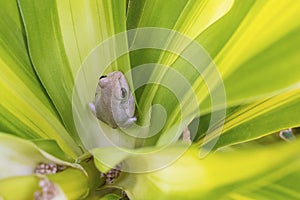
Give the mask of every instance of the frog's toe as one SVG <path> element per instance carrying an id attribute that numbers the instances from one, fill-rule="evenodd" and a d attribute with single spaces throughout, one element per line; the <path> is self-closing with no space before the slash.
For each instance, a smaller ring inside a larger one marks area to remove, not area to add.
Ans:
<path id="1" fill-rule="evenodd" d="M 95 116 L 96 116 L 96 109 L 94 103 L 90 102 L 92 103 L 89 103 L 90 110 L 92 111 Z"/>
<path id="2" fill-rule="evenodd" d="M 135 117 L 131 117 L 133 118 L 130 118 L 132 122 L 134 122 L 138 119 Z"/>
<path id="3" fill-rule="evenodd" d="M 129 118 L 127 122 L 127 124 L 131 124 L 135 122 L 136 122 L 137 118 L 135 117 L 131 117 L 133 118 Z"/>
<path id="4" fill-rule="evenodd" d="M 121 124 L 119 124 L 119 127 L 123 128 L 127 128 L 131 126 L 135 121 L 136 123 L 137 118 L 135 117 L 131 117 L 133 118 L 129 118 L 128 120 Z"/>

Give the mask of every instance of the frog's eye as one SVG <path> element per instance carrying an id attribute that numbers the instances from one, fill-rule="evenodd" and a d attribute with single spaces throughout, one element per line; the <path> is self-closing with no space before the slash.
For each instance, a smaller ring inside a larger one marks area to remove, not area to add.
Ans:
<path id="1" fill-rule="evenodd" d="M 99 80 L 107 77 L 106 75 L 101 75 L 103 76 L 100 76 Z"/>
<path id="2" fill-rule="evenodd" d="M 127 90 L 126 89 L 122 87 L 121 90 L 121 97 L 124 98 L 127 96 Z"/>

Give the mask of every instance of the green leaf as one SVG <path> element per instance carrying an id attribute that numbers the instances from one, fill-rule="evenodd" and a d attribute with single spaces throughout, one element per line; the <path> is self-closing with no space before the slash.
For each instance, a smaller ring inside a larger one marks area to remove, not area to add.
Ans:
<path id="1" fill-rule="evenodd" d="M 246 0 L 242 1 L 235 1 L 232 7 L 227 14 L 210 26 L 199 35 L 196 39 L 208 52 L 213 58 L 220 52 L 227 42 L 239 27 L 239 26 L 243 21 L 244 17 L 245 18 L 255 2 L 254 0 Z"/>
<path id="2" fill-rule="evenodd" d="M 31 175 L 30 176 L 14 177 L 2 180 L 0 180 L 0 198 L 11 200 L 16 199 L 33 199 L 34 195 L 35 194 L 33 193 L 39 189 L 38 185 L 39 179 L 37 176 Z"/>
<path id="3" fill-rule="evenodd" d="M 14 191 L 23 184 L 27 184 L 25 188 L 28 192 L 24 192 L 24 196 L 32 195 L 32 197 L 26 199 L 32 199 L 34 192 L 38 190 L 38 180 L 43 177 L 42 175 L 38 176 L 34 173 L 36 168 L 40 163 L 54 163 L 66 166 L 66 169 L 55 174 L 46 175 L 49 179 L 59 186 L 65 195 L 72 199 L 74 199 L 87 195 L 89 184 L 87 174 L 85 170 L 80 165 L 64 161 L 57 158 L 52 155 L 45 152 L 32 143 L 28 141 L 7 134 L 1 133 L 0 136 L 0 148 L 1 152 L 0 159 L 1 163 L 0 168 L 1 172 L 0 177 L 0 196 L 2 196 L 6 199 L 19 199 L 19 193 L 15 193 Z"/>
<path id="4" fill-rule="evenodd" d="M 231 0 L 218 0 L 213 2 L 205 0 L 197 1 L 198 0 L 186 1 L 188 0 L 180 1 L 173 0 L 171 1 L 165 2 L 157 0 L 153 1 L 147 0 L 138 1 L 134 0 L 129 0 L 129 8 L 127 20 L 127 28 L 131 29 L 139 27 L 162 27 L 171 29 L 171 28 L 186 34 L 193 39 L 196 36 L 221 17 L 228 11 L 232 5 L 233 1 Z"/>
<path id="5" fill-rule="evenodd" d="M 77 164 L 72 163 L 59 159 L 48 153 L 40 149 L 35 145 L 31 142 L 5 133 L 0 133 L 0 148 L 2 153 L 0 156 L 1 163 L 0 167 L 1 171 L 0 179 L 1 179 L 13 176 L 20 176 L 33 174 L 35 169 L 39 163 L 46 163 L 53 162 L 59 164 L 76 168 L 82 170 L 82 167 Z"/>
<path id="6" fill-rule="evenodd" d="M 20 18 L 16 2 L 12 1 L 2 1 L 1 4 L 3 3 L 3 8 L 0 13 L 1 17 L 0 23 L 1 27 L 0 34 L 0 51 L 1 73 L 1 84 L 8 85 L 11 89 L 20 94 L 23 88 L 16 88 L 23 85 L 28 88 L 29 91 L 27 93 L 23 90 L 25 94 L 29 93 L 35 93 L 38 100 L 43 102 L 52 114 L 55 114 L 52 107 L 51 103 L 48 99 L 39 83 L 39 81 L 31 65 L 30 60 L 27 54 L 26 44 L 25 44 L 22 26 L 21 26 L 20 22 Z M 7 102 L 1 101 L 1 107 Z M 4 88 L 4 87 L 2 91 L 4 96 Z"/>
<path id="7" fill-rule="evenodd" d="M 21 18 L 18 10 L 17 3 L 16 1 L 12 1 L 4 0 L 5 1 L 1 1 L 0 4 L 1 8 L 3 8 L 1 11 L 1 16 L 2 14 L 6 17 L 3 19 L 1 19 L 1 25 L 3 25 L 3 21 L 5 23 L 11 22 L 13 26 L 11 26 L 12 29 L 12 27 L 16 26 L 16 32 L 22 32 L 20 33 L 24 34 L 24 31 L 23 31 Z"/>
<path id="8" fill-rule="evenodd" d="M 29 50 L 32 62 L 37 73 L 42 83 L 59 113 L 66 128 L 75 140 L 80 143 L 73 118 L 72 109 L 72 95 L 75 78 L 81 65 L 92 50 L 101 42 L 114 34 L 124 30 L 125 28 L 125 1 L 86 1 L 82 2 L 68 1 L 43 1 L 45 2 L 35 1 L 31 2 L 20 0 L 19 4 L 26 32 Z M 125 56 L 118 64 L 123 64 L 128 61 Z M 113 53 L 114 49 L 108 49 L 108 53 Z M 123 69 L 129 68 L 129 65 L 124 65 Z M 96 63 L 100 60 L 92 60 Z M 117 69 L 116 65 L 112 68 Z M 89 91 L 93 88 L 88 88 Z"/>
<path id="9" fill-rule="evenodd" d="M 298 83 L 299 79 L 296 73 L 288 73 L 292 71 L 297 71 L 300 63 L 298 57 L 300 52 L 296 45 L 300 39 L 299 34 L 300 22 L 293 20 L 299 17 L 300 3 L 292 1 L 286 1 L 279 4 L 276 0 L 269 1 L 246 1 L 242 3 L 237 0 L 229 13 L 196 39 L 201 44 L 211 53 L 222 76 L 226 90 L 227 100 L 227 105 L 231 106 L 248 103 L 260 99 L 267 98 Z M 203 95 L 204 89 L 200 81 L 193 86 L 199 88 L 198 93 Z M 274 23 L 268 23 L 274 18 L 279 19 Z M 208 96 L 206 101 L 202 103 L 208 105 Z M 294 6 L 291 9 L 290 5 L 292 2 Z M 281 76 L 284 72 L 285 76 Z"/>
<path id="10" fill-rule="evenodd" d="M 278 92 L 291 86 L 300 81 L 295 73 L 288 73 L 285 77 L 281 74 L 286 72 L 286 66 L 288 65 L 290 71 L 296 71 L 299 64 L 299 59 L 297 59 L 299 52 L 295 45 L 299 40 L 299 23 L 293 20 L 299 14 L 299 4 L 292 8 L 287 15 L 283 16 L 280 14 L 291 4 L 287 1 L 281 4 L 277 4 L 277 1 L 257 2 L 247 1 L 239 4 L 238 0 L 227 15 L 210 27 L 195 40 L 200 43 L 215 57 L 215 61 L 223 77 L 226 90 L 228 106 L 242 104 L 273 95 L 274 92 Z M 276 16 L 281 21 L 281 25 L 277 24 L 266 25 L 274 29 L 272 37 L 264 32 L 264 34 L 259 33 L 263 28 L 261 23 L 266 24 L 272 16 Z M 203 82 L 197 81 L 194 85 L 197 89 L 199 94 L 205 97 L 206 89 L 202 86 Z M 255 38 L 254 42 L 247 40 L 247 46 L 245 40 L 236 38 Z M 208 96 L 206 101 L 201 103 L 201 107 L 208 107 Z M 222 61 L 227 62 L 234 62 L 225 67 Z M 235 47 L 235 51 L 227 50 Z M 278 77 L 278 80 L 274 82 L 274 77 Z M 231 61 L 234 57 L 238 62 Z M 222 69 L 227 68 L 228 73 Z M 242 56 L 238 57 L 236 52 Z M 249 51 L 250 46 L 253 52 Z M 273 15 L 269 16 L 270 11 Z"/>
<path id="11" fill-rule="evenodd" d="M 300 91 L 298 87 L 296 89 L 276 96 L 271 98 L 248 105 L 243 106 L 227 117 L 226 122 L 223 128 L 223 131 L 215 147 L 216 148 L 231 144 L 238 143 L 254 139 L 286 129 L 292 127 L 296 127 L 300 125 L 299 111 L 300 97 Z"/>
<path id="12" fill-rule="evenodd" d="M 47 176 L 52 182 L 57 184 L 66 196 L 67 198 L 65 199 L 82 199 L 87 196 L 89 192 L 89 187 L 88 178 L 85 173 L 77 169 L 71 168 L 69 168 L 59 173 Z"/>
<path id="13" fill-rule="evenodd" d="M 296 45 L 300 41 L 299 32 L 300 22 L 293 20 L 299 16 L 300 4 L 296 4 L 285 16 L 281 15 L 292 2 L 287 1 L 281 4 L 276 1 L 260 2 L 248 1 L 242 2 L 236 1 L 234 5 L 227 15 L 211 26 L 196 38 L 196 41 L 203 45 L 214 58 L 221 75 L 224 82 L 218 82 L 215 74 L 210 72 L 208 67 L 204 74 L 204 78 L 198 77 L 197 79 L 197 74 L 189 74 L 190 64 L 183 62 L 180 58 L 176 60 L 172 66 L 175 69 L 184 69 L 181 74 L 185 74 L 189 80 L 194 80 L 193 87 L 199 99 L 201 114 L 203 116 L 211 112 L 211 98 L 215 88 L 207 88 L 205 84 L 212 80 L 218 90 L 218 86 L 224 84 L 226 92 L 227 102 L 227 107 L 232 107 L 256 102 L 259 100 L 264 101 L 276 95 L 284 94 L 293 89 L 299 88 L 299 78 L 297 73 L 289 73 L 287 70 L 296 72 L 300 63 L 298 58 L 300 54 L 299 50 Z M 229 132 L 227 139 L 228 145 L 230 140 L 242 142 L 242 138 L 245 140 L 253 139 L 279 130 L 291 126 L 300 126 L 298 118 L 296 114 L 291 114 L 292 120 L 282 120 L 282 115 L 276 109 L 275 103 L 268 105 L 264 104 L 265 108 L 270 107 L 261 113 L 257 113 L 257 115 L 270 115 L 261 120 L 257 119 L 257 125 L 262 125 L 264 121 L 271 121 L 272 123 L 265 127 L 255 132 L 255 126 L 252 121 L 244 124 L 243 128 L 239 129 L 240 136 L 237 136 L 238 132 L 235 132 L 236 137 L 232 139 Z M 164 102 L 166 92 L 163 89 L 155 94 L 158 102 Z M 180 109 L 178 107 L 169 115 L 176 119 L 180 114 Z M 281 22 L 269 24 L 270 18 L 275 16 Z M 234 122 L 236 124 L 241 124 L 245 121 L 238 117 Z M 265 26 L 270 27 L 273 31 L 272 33 L 263 31 Z M 225 127 L 230 126 L 233 122 L 226 122 Z M 187 94 L 188 104 L 191 96 Z M 288 95 L 284 98 L 292 99 Z M 291 106 L 287 103 L 286 107 Z M 269 114 L 264 112 L 268 110 Z M 251 40 L 248 38 L 256 38 Z M 251 115 L 249 110 L 248 114 Z"/>
<path id="14" fill-rule="evenodd" d="M 32 67 L 28 56 L 22 28 L 16 4 L 14 1 L 9 1 L 2 6 L 4 6 L 0 13 L 1 17 L 0 22 L 1 27 L 0 32 L 0 63 L 1 68 L 0 81 L 1 92 L 0 99 L 1 102 L 0 107 L 0 130 L 8 132 L 24 138 L 55 138 L 59 144 L 65 151 L 68 154 L 74 158 L 80 153 L 80 150 L 70 137 L 62 125 L 60 120 L 52 104 L 40 83 Z"/>
<path id="15" fill-rule="evenodd" d="M 148 198 L 157 199 L 214 199 L 227 198 L 234 193 L 235 195 L 243 192 L 254 184 L 253 188 L 258 189 L 264 186 L 270 185 L 270 183 L 281 180 L 289 174 L 299 173 L 299 156 L 297 151 L 299 143 L 299 142 L 262 147 L 249 148 L 237 151 L 226 151 L 214 153 L 204 159 L 199 159 L 197 147 L 189 150 L 173 164 L 155 172 L 139 174 L 123 174 L 123 177 L 116 184 L 124 188 L 131 199 L 140 199 L 144 198 L 146 193 Z M 160 155 L 160 160 L 164 159 L 164 155 Z M 282 187 L 286 187 L 283 181 Z M 156 162 L 159 160 L 154 160 L 151 162 Z"/>
<path id="16" fill-rule="evenodd" d="M 294 173 L 285 174 L 279 179 L 273 182 L 268 184 L 264 184 L 263 187 L 262 187 L 255 183 L 250 187 L 244 188 L 244 190 L 240 192 L 232 192 L 232 193 L 228 195 L 230 200 L 231 199 L 240 199 L 244 198 L 261 199 L 266 199 L 264 200 L 271 199 L 277 200 L 284 199 L 296 199 L 300 198 L 300 195 L 297 184 L 300 178 L 300 173 L 297 169 Z"/>
<path id="17" fill-rule="evenodd" d="M 154 1 L 156 2 L 144 0 L 145 1 L 130 1 L 129 6 L 129 11 L 127 20 L 129 29 L 145 27 L 153 27 L 170 28 L 183 34 L 192 39 L 197 36 L 210 25 L 225 14 L 230 8 L 233 2 L 232 0 L 208 1 L 204 0 L 199 2 L 200 1 Z M 178 56 L 167 54 L 164 52 L 157 54 L 150 52 L 141 51 L 140 53 L 131 54 L 131 63 L 133 67 L 150 61 L 153 62 L 158 62 L 165 65 L 170 66 Z M 146 114 L 152 101 L 154 95 L 156 94 L 157 86 L 150 86 L 143 90 L 143 95 L 138 103 L 141 108 L 142 114 Z M 182 40 L 182 38 L 173 37 L 171 33 L 170 36 L 161 47 L 165 47 L 169 50 L 175 50 L 182 47 L 179 45 L 186 45 Z M 161 80 L 167 69 L 159 69 L 154 72 L 154 80 Z M 131 41 L 132 45 L 139 45 L 134 42 L 136 41 Z"/>
<path id="18" fill-rule="evenodd" d="M 93 149 L 92 154 L 94 157 L 95 166 L 103 173 L 107 173 L 109 170 L 113 168 L 129 156 L 129 153 L 125 151 L 120 150 L 119 148 L 115 148 L 111 147 L 112 148 L 99 148 Z M 109 155 L 111 156 L 106 156 Z"/>
<path id="19" fill-rule="evenodd" d="M 109 194 L 99 199 L 100 200 L 119 200 L 120 198 L 121 197 L 115 194 Z"/>
<path id="20" fill-rule="evenodd" d="M 81 199 L 87 196 L 88 191 L 87 185 L 88 185 L 87 181 L 87 177 L 83 173 L 76 169 L 70 169 L 63 170 L 63 172 L 51 175 L 47 177 L 55 186 L 55 197 L 59 199 Z M 17 199 L 33 199 L 35 192 L 43 190 L 39 187 L 39 183 L 44 177 L 39 177 L 35 175 L 28 175 L 26 176 L 22 176 L 12 177 L 5 179 L 0 180 L 0 197 L 10 200 Z"/>
<path id="21" fill-rule="evenodd" d="M 0 157 L 1 161 L 1 179 L 13 176 L 19 176 L 33 174 L 36 167 L 39 163 L 44 162 L 50 161 L 42 155 L 34 146 L 33 144 L 29 142 L 7 134 L 1 133 L 0 136 L 1 140 L 0 141 L 1 145 L 0 147 L 2 153 Z"/>
<path id="22" fill-rule="evenodd" d="M 149 114 L 152 104 L 161 104 L 165 109 L 168 116 L 171 116 L 166 123 L 168 124 L 164 130 L 175 124 L 173 117 L 179 115 L 173 115 L 174 107 L 178 105 L 172 96 L 172 94 L 164 89 L 164 87 L 159 87 L 158 85 L 168 81 L 177 79 L 168 74 L 169 68 L 178 57 L 180 53 L 185 54 L 184 50 L 192 43 L 192 39 L 196 38 L 200 34 L 208 27 L 228 12 L 234 2 L 229 0 L 213 1 L 154 1 L 144 1 L 130 1 L 127 21 L 129 29 L 136 28 L 140 28 L 129 40 L 129 47 L 140 46 L 146 48 L 148 43 L 151 49 L 135 51 L 131 52 L 131 63 L 133 68 L 146 63 L 159 63 L 168 67 L 163 67 L 157 65 L 153 71 L 144 73 L 150 73 L 150 77 L 148 74 L 143 77 L 151 83 L 141 90 L 137 92 L 137 102 L 139 106 L 139 123 L 146 126 L 150 121 L 151 116 Z M 195 68 L 187 68 L 183 65 L 176 69 L 191 85 L 194 81 L 188 76 L 195 75 Z M 143 31 L 140 31 L 144 27 L 172 28 L 172 31 L 165 29 L 157 29 L 157 31 L 150 32 L 146 37 Z M 150 145 L 155 143 L 159 134 L 145 142 Z M 208 56 L 202 55 L 206 63 Z M 153 49 L 157 43 L 160 49 Z M 156 33 L 160 31 L 164 32 L 161 35 Z M 181 82 L 179 81 L 178 87 L 181 88 Z M 179 32 L 185 35 L 180 37 Z M 168 30 L 165 32 L 162 30 Z M 161 51 L 162 49 L 167 51 Z M 174 53 L 168 53 L 169 51 Z M 199 71 L 196 75 L 199 75 Z"/>
<path id="23" fill-rule="evenodd" d="M 289 6 L 289 1 L 279 5 L 277 1 L 261 2 L 248 1 L 241 3 L 236 1 L 232 9 L 219 21 L 210 27 L 195 40 L 202 44 L 215 58 L 217 63 L 224 58 L 221 56 L 227 55 L 224 62 L 228 62 L 231 58 L 226 54 L 231 54 L 237 59 L 244 57 L 236 57 L 236 52 L 246 57 L 244 61 L 239 61 L 227 67 L 230 72 L 228 75 L 222 74 L 226 90 L 228 111 L 236 106 L 240 107 L 228 113 L 222 133 L 215 147 L 220 147 L 257 138 L 286 128 L 300 126 L 300 121 L 297 113 L 299 105 L 298 91 L 299 85 L 299 78 L 297 73 L 289 73 L 288 71 L 298 71 L 298 67 L 300 63 L 298 58 L 300 54 L 299 49 L 295 44 L 300 43 L 299 31 L 300 24 L 292 19 L 299 15 L 299 8 L 298 4 L 290 10 L 288 14 L 283 16 L 281 14 L 285 8 Z M 198 92 L 202 97 L 201 107 L 202 109 L 198 133 L 204 133 L 208 128 L 212 129 L 207 133 L 212 134 L 207 138 L 205 138 L 205 142 L 210 141 L 214 142 L 220 132 L 217 128 L 221 124 L 216 123 L 211 127 L 208 125 L 211 114 L 204 115 L 209 111 L 210 103 L 209 96 L 204 98 L 207 91 L 200 79 L 194 82 L 194 86 Z M 275 31 L 270 38 L 265 34 L 259 34 L 261 23 L 267 23 L 270 12 L 281 20 L 282 24 L 270 24 Z M 238 42 L 234 39 L 245 36 L 250 37 L 255 37 L 261 41 L 266 39 L 266 43 L 263 42 L 259 43 L 248 41 L 249 45 L 245 48 L 244 39 Z M 184 63 L 178 59 L 174 64 L 174 68 L 180 68 Z M 247 47 L 253 47 L 252 51 L 258 49 L 256 53 L 248 51 Z M 235 51 L 228 51 L 231 44 L 235 47 Z M 222 61 L 217 66 L 222 70 Z M 257 17 L 261 22 L 254 21 Z M 273 78 L 278 76 L 278 80 Z M 247 27 L 250 22 L 251 26 Z M 214 38 L 218 38 L 217 42 Z M 176 112 L 173 116 L 177 116 Z"/>
<path id="24" fill-rule="evenodd" d="M 67 155 L 59 146 L 55 140 L 51 139 L 38 139 L 30 141 L 32 142 L 40 149 L 62 160 L 68 161 L 69 162 L 73 162 L 74 160 Z"/>

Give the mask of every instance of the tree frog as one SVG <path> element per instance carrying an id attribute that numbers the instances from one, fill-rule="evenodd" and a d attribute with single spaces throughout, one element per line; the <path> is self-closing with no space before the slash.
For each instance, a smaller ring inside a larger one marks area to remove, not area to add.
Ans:
<path id="1" fill-rule="evenodd" d="M 135 106 L 134 99 L 127 82 L 125 77 L 121 71 L 115 71 L 110 73 L 105 76 L 101 76 L 99 79 L 95 94 L 94 102 L 88 103 L 91 110 L 98 119 L 104 122 L 113 128 L 117 128 L 118 127 L 123 128 L 127 128 L 136 121 L 136 117 L 134 117 Z"/>

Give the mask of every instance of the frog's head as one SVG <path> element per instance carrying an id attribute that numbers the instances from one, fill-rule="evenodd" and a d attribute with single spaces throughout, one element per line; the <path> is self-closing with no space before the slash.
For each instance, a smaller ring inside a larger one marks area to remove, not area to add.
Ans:
<path id="1" fill-rule="evenodd" d="M 103 121 L 109 124 L 114 124 L 114 126 L 125 127 L 135 122 L 136 118 L 132 115 L 134 115 L 135 106 L 134 99 L 131 92 L 125 77 L 121 71 L 115 71 L 105 76 L 101 76 L 99 80 L 97 89 L 96 96 L 99 95 L 97 102 L 95 100 L 95 106 L 97 111 L 97 115 L 99 115 L 98 119 Z M 107 119 L 103 120 L 102 119 Z"/>

